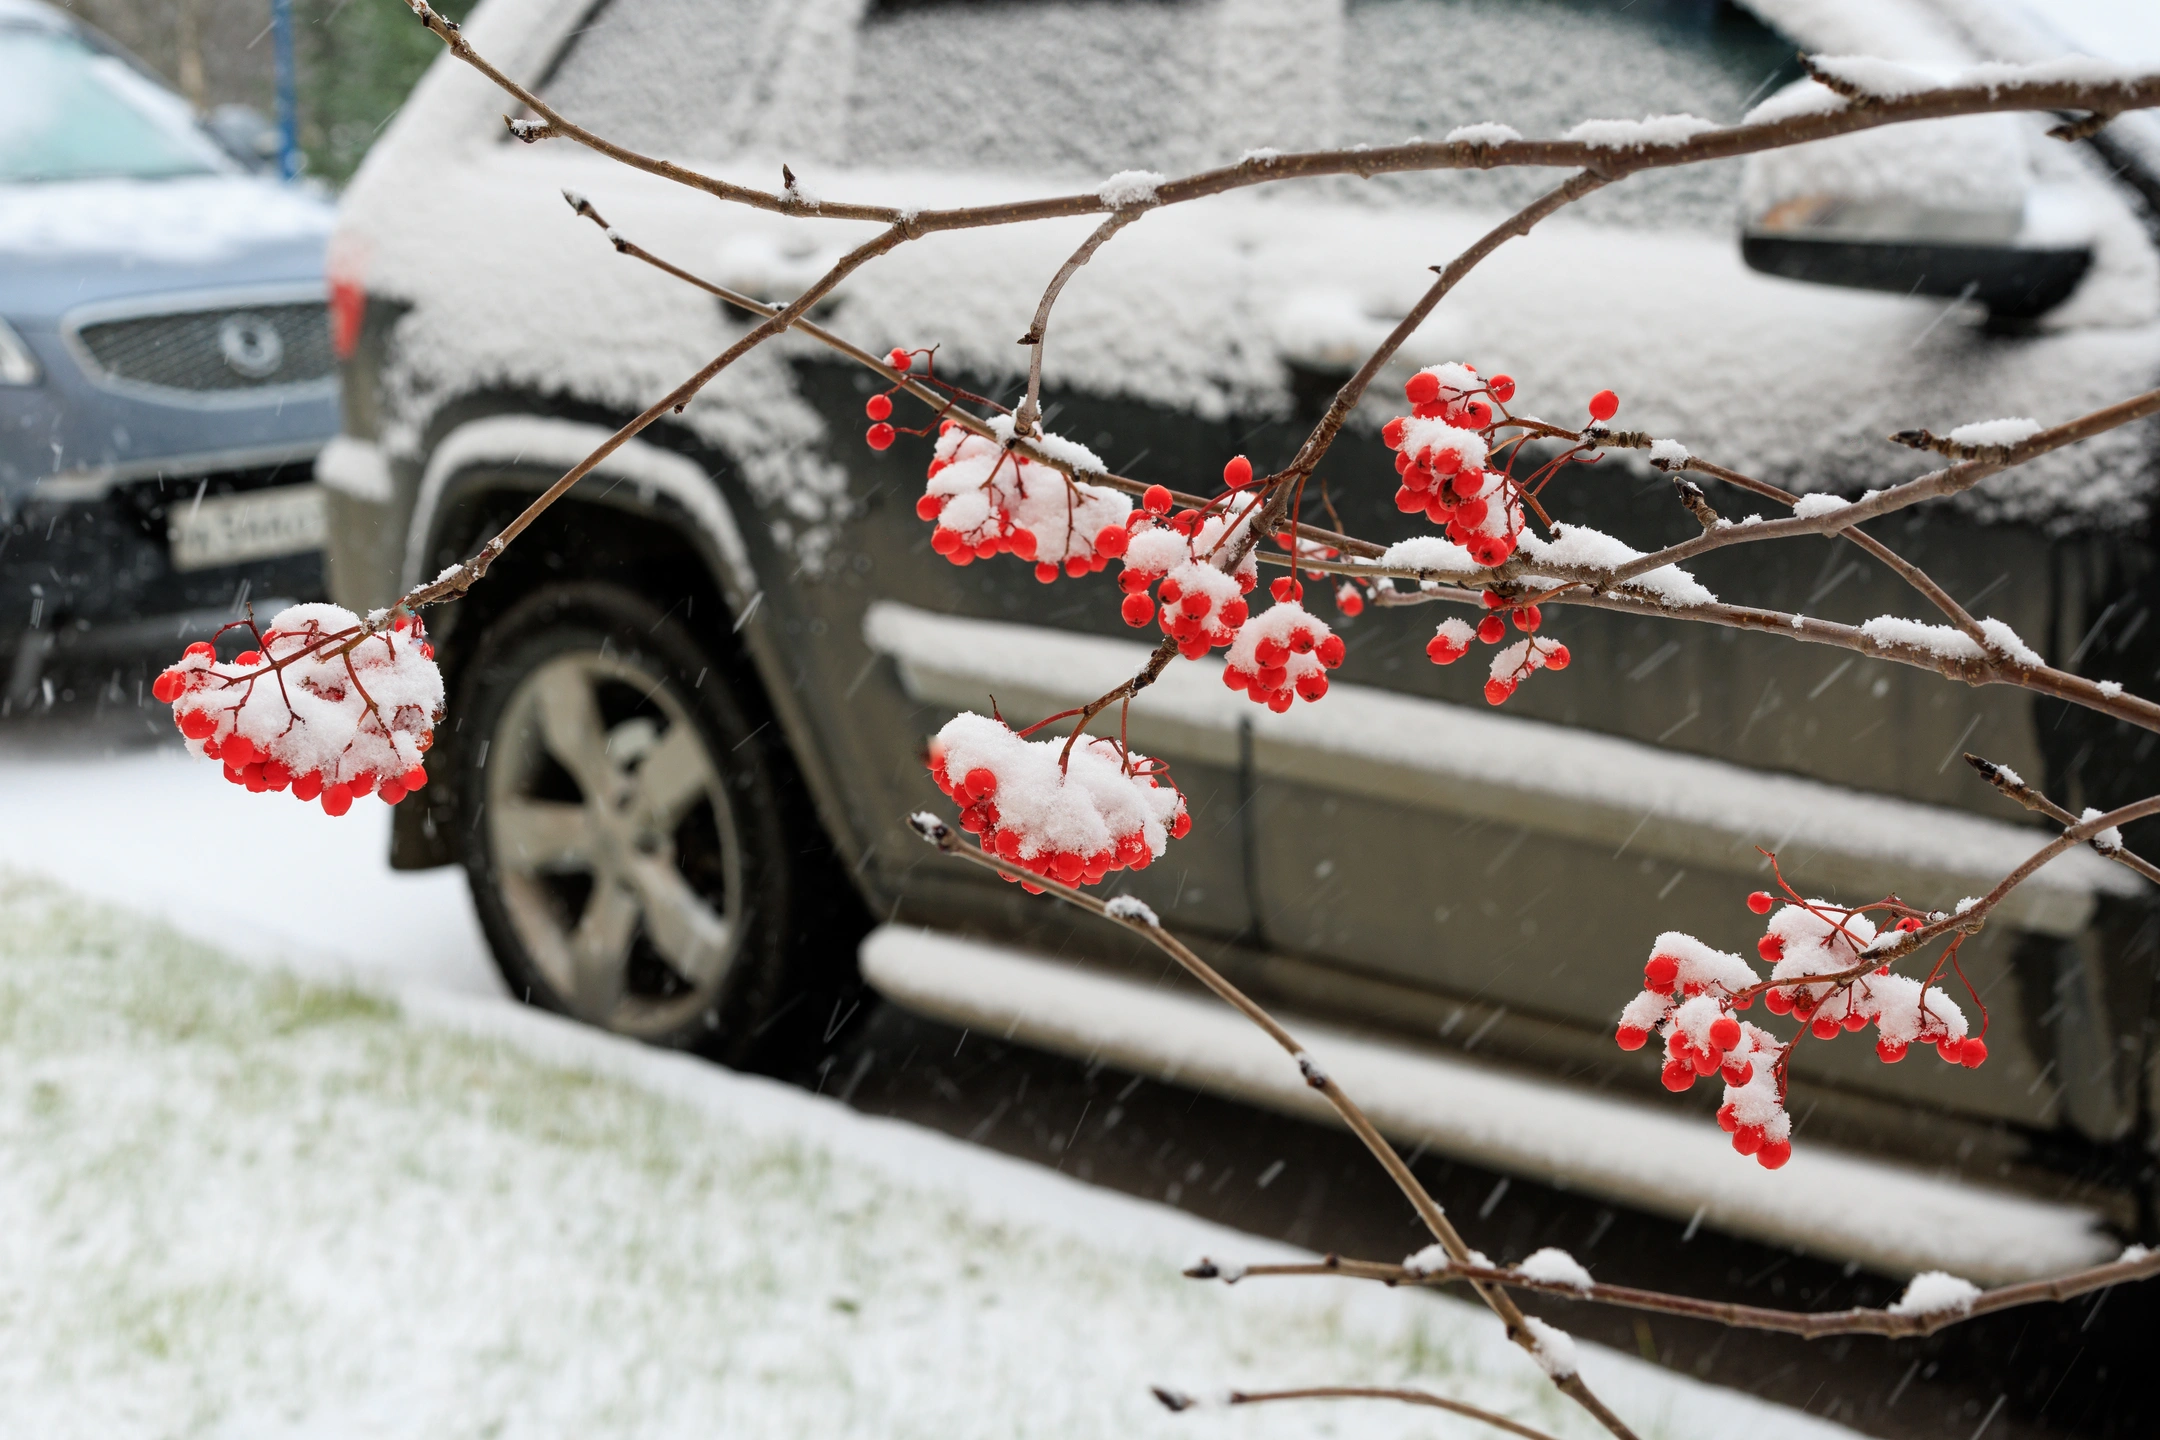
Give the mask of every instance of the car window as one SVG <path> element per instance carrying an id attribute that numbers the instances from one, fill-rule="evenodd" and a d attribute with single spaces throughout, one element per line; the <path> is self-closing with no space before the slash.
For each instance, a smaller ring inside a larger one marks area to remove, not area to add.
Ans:
<path id="1" fill-rule="evenodd" d="M 157 86 L 118 58 L 98 52 L 70 36 L 28 30 L 0 30 L 0 182 L 49 181 L 107 177 L 156 178 L 209 173 L 232 168 L 213 142 L 196 127 L 184 101 Z"/>
<path id="2" fill-rule="evenodd" d="M 1725 122 L 1798 71 L 1791 46 L 1728 0 L 904 0 L 769 2 L 760 0 L 602 0 L 545 84 L 549 97 L 583 122 L 637 146 L 706 158 L 777 147 L 804 161 L 1083 180 L 1137 167 L 1172 173 L 1234 160 L 1245 150 L 1438 138 L 1460 124 L 1501 119 L 1528 135 L 1556 134 L 1578 120 L 1685 111 Z M 1667 224 L 1733 225 L 1737 208 L 1737 166 L 1638 176 L 1587 206 L 1587 212 Z M 1518 204 L 1555 181 L 1549 171 L 1331 181 L 1318 188 L 1360 203 Z M 838 34 L 791 39 L 789 31 L 838 8 L 849 13 Z"/>

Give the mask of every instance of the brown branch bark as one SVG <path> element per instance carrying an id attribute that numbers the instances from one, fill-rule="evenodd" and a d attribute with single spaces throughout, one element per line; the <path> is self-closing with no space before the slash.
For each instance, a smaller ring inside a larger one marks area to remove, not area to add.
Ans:
<path id="1" fill-rule="evenodd" d="M 1434 1237 L 1457 1263 L 1468 1263 L 1471 1252 L 1442 1209 L 1365 1114 L 1283 1025 L 1162 926 L 1112 915 L 1102 901 L 1050 878 L 1018 870 L 977 849 L 963 845 L 950 827 L 926 814 L 910 818 L 918 835 L 941 851 L 997 873 L 1025 880 L 1064 901 L 1138 931 L 1219 998 L 1259 1028 L 1296 1062 L 1307 1084 L 1322 1095 L 1393 1180 Z M 1523 1322 L 1526 1317 L 1502 1287 L 1472 1281 L 1472 1288 L 1504 1323 L 1509 1339 L 1535 1357 L 1537 1341 Z M 1619 1440 L 1634 1440 L 1634 1432 L 1593 1393 L 1578 1375 L 1552 1378 L 1554 1385 L 1584 1408 Z"/>
<path id="2" fill-rule="evenodd" d="M 1015 416 L 1015 434 L 1034 435 L 1040 422 L 1040 392 L 1046 333 L 1052 308 L 1065 286 L 1076 272 L 1092 258 L 1093 254 L 1117 232 L 1141 217 L 1148 207 L 1135 207 L 1116 212 L 1095 229 L 1058 271 L 1047 287 L 1039 303 L 1029 330 L 1018 343 L 1030 346 L 1029 377 L 1025 397 Z"/>
<path id="3" fill-rule="evenodd" d="M 1962 758 L 2002 794 L 2029 810 L 2042 814 L 2066 827 L 2079 823 L 2079 818 L 2057 804 L 2007 768 L 1968 752 Z M 2160 868 L 2122 846 L 2104 847 L 2096 838 L 2087 842 L 2099 854 L 2122 865 L 2156 884 L 2160 884 Z"/>
<path id="4" fill-rule="evenodd" d="M 1506 1417 L 1454 1399 L 1411 1388 L 1374 1386 L 1318 1386 L 1266 1391 L 1230 1391 L 1226 1401 L 1231 1406 L 1308 1399 L 1381 1399 L 1440 1409 L 1484 1423 L 1527 1440 L 1555 1440 L 1549 1434 Z M 1158 1398 L 1173 1409 L 1185 1408 L 1172 1405 L 1165 1392 L 1157 1390 Z"/>
<path id="5" fill-rule="evenodd" d="M 1811 1339 L 1850 1335 L 1874 1335 L 1892 1338 L 1927 1336 L 1979 1316 L 2038 1303 L 2063 1302 L 2118 1284 L 2160 1276 L 2160 1251 L 2152 1251 L 2052 1278 L 2005 1286 L 1982 1292 L 1968 1308 L 1922 1313 L 1904 1313 L 1885 1308 L 1856 1307 L 1835 1311 L 1805 1312 L 1713 1301 L 1646 1289 L 1594 1282 L 1586 1287 L 1532 1278 L 1510 1268 L 1451 1265 L 1446 1271 L 1432 1274 L 1413 1272 L 1398 1264 L 1331 1257 L 1318 1263 L 1253 1265 L 1232 1273 L 1207 1262 L 1186 1271 L 1187 1276 L 1236 1283 L 1239 1279 L 1281 1276 L 1339 1276 L 1377 1281 L 1392 1286 L 1436 1287 L 1475 1282 L 1573 1300 L 1713 1321 L 1733 1327 L 1789 1334 Z"/>

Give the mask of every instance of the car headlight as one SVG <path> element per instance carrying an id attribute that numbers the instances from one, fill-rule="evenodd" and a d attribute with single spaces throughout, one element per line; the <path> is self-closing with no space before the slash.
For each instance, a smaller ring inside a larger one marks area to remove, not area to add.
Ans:
<path id="1" fill-rule="evenodd" d="M 26 386 L 38 383 L 42 372 L 33 354 L 17 333 L 0 319 L 0 385 Z"/>

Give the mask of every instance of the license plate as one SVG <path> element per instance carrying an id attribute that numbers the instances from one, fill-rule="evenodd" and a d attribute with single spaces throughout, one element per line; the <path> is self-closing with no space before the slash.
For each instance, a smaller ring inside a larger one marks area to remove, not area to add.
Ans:
<path id="1" fill-rule="evenodd" d="M 175 571 L 190 571 L 316 550 L 323 545 L 326 523 L 323 493 L 316 484 L 302 484 L 184 502 L 169 513 L 168 530 L 171 565 Z"/>

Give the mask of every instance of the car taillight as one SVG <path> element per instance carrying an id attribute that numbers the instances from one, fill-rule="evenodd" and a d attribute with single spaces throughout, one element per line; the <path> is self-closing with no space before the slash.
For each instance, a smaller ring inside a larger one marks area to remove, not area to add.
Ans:
<path id="1" fill-rule="evenodd" d="M 330 283 L 328 307 L 333 351 L 339 361 L 351 360 L 359 344 L 366 305 L 366 292 L 358 280 L 347 277 L 333 277 Z"/>

